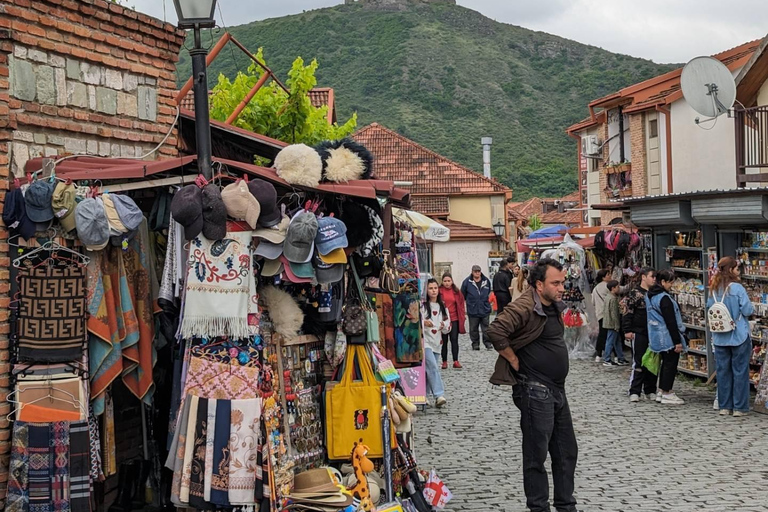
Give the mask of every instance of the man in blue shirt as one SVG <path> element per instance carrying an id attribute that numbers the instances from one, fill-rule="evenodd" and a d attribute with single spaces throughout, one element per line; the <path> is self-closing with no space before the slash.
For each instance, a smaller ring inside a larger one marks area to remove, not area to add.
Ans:
<path id="1" fill-rule="evenodd" d="M 485 345 L 488 350 L 493 350 L 493 345 L 488 341 L 487 332 L 491 310 L 492 310 L 489 298 L 491 291 L 491 283 L 489 279 L 483 275 L 480 265 L 474 265 L 472 268 L 472 274 L 464 280 L 461 290 L 466 302 L 467 315 L 469 319 L 469 332 L 473 350 L 480 350 L 480 328 L 482 327 L 483 340 Z"/>

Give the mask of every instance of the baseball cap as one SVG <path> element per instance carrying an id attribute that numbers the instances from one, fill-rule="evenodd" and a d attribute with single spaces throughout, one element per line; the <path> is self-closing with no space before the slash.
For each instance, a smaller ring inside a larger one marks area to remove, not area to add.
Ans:
<path id="1" fill-rule="evenodd" d="M 326 255 L 320 254 L 320 259 L 325 262 L 331 264 L 343 264 L 347 263 L 347 256 L 345 250 L 341 248 L 332 251 Z"/>
<path id="2" fill-rule="evenodd" d="M 282 255 L 283 251 L 283 244 L 274 244 L 265 240 L 260 240 L 256 248 L 253 253 L 254 255 L 263 257 L 267 259 L 276 259 Z"/>
<path id="3" fill-rule="evenodd" d="M 75 214 L 77 188 L 73 183 L 58 182 L 55 187 L 52 195 L 51 204 L 54 215 L 58 220 L 64 230 L 68 232 L 76 229 Z"/>
<path id="4" fill-rule="evenodd" d="M 299 278 L 306 278 L 311 279 L 315 277 L 315 272 L 313 267 L 311 263 L 297 263 L 288 261 L 285 256 L 281 256 L 284 266 L 290 267 L 292 273 Z"/>
<path id="5" fill-rule="evenodd" d="M 252 195 L 246 182 L 242 180 L 238 181 L 227 186 L 221 191 L 221 196 L 225 206 L 228 215 L 234 219 L 245 220 L 252 229 L 255 229 L 261 212 L 261 207 L 257 199 Z"/>
<path id="6" fill-rule="evenodd" d="M 273 226 L 267 228 L 261 227 L 254 230 L 253 236 L 259 238 L 266 240 L 275 244 L 281 244 L 284 242 L 290 222 L 290 220 L 286 215 L 282 215 L 280 222 Z"/>
<path id="7" fill-rule="evenodd" d="M 51 204 L 52 197 L 55 185 L 45 180 L 35 180 L 29 187 L 24 195 L 26 205 L 26 213 L 30 220 L 37 223 L 48 222 L 54 218 L 54 213 Z"/>
<path id="8" fill-rule="evenodd" d="M 311 283 L 313 278 L 300 277 L 295 274 L 293 269 L 291 265 L 295 264 L 286 259 L 284 255 L 280 257 L 283 264 L 283 272 L 286 279 L 291 282 L 296 284 Z"/>
<path id="9" fill-rule="evenodd" d="M 103 249 L 107 244 L 109 240 L 110 232 L 109 224 L 102 198 L 98 197 L 96 198 L 87 198 L 76 205 L 75 212 L 75 216 L 77 233 L 80 240 L 88 250 L 94 251 Z"/>
<path id="10" fill-rule="evenodd" d="M 202 191 L 196 184 L 190 184 L 180 189 L 174 196 L 171 203 L 171 212 L 173 219 L 184 227 L 185 235 L 185 240 L 192 240 L 202 232 L 203 225 L 202 206 Z"/>
<path id="11" fill-rule="evenodd" d="M 473 265 L 472 267 L 472 271 L 480 271 L 482 270 L 480 266 L 478 265 Z"/>
<path id="12" fill-rule="evenodd" d="M 332 264 L 324 262 L 317 253 L 312 261 L 315 269 L 315 275 L 319 284 L 326 284 L 335 283 L 341 280 L 344 275 L 345 266 L 342 264 Z"/>
<path id="13" fill-rule="evenodd" d="M 277 195 L 275 187 L 270 183 L 264 180 L 256 178 L 248 181 L 248 188 L 261 206 L 261 213 L 258 220 L 258 224 L 263 227 L 271 227 L 281 222 L 282 216 L 281 212 L 277 204 Z"/>
<path id="14" fill-rule="evenodd" d="M 283 253 L 288 260 L 294 262 L 301 263 L 310 262 L 314 249 L 314 242 L 318 227 L 317 219 L 313 213 L 303 210 L 293 217 L 289 226 L 283 248 Z"/>
<path id="15" fill-rule="evenodd" d="M 268 277 L 271 277 L 282 273 L 283 269 L 283 264 L 280 259 L 276 258 L 277 259 L 267 259 L 263 262 L 261 271 L 261 275 Z"/>
<path id="16" fill-rule="evenodd" d="M 321 255 L 325 255 L 337 249 L 342 249 L 348 247 L 348 241 L 346 235 L 347 228 L 345 224 L 340 220 L 334 217 L 322 217 L 317 220 L 318 226 L 317 234 L 315 238 L 315 245 L 318 251 Z"/>
<path id="17" fill-rule="evenodd" d="M 221 192 L 217 185 L 211 183 L 202 188 L 202 208 L 203 224 L 202 233 L 208 239 L 214 241 L 220 240 L 226 236 L 226 228 L 227 210 L 222 199 Z"/>
<path id="18" fill-rule="evenodd" d="M 128 230 L 122 223 L 116 210 L 110 194 L 103 194 L 101 198 L 103 202 L 109 225 L 111 236 L 117 236 L 127 232 Z"/>
<path id="19" fill-rule="evenodd" d="M 36 230 L 36 226 L 34 222 L 30 220 L 26 214 L 25 200 L 22 192 L 20 188 L 15 188 L 7 193 L 2 214 L 3 221 L 9 230 L 16 230 L 23 239 L 28 240 L 34 237 Z"/>

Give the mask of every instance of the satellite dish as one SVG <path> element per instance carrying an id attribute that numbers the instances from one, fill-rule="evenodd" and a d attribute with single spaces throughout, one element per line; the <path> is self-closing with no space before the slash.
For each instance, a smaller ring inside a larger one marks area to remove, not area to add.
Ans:
<path id="1" fill-rule="evenodd" d="M 683 69 L 681 76 L 681 87 L 684 97 L 689 105 L 698 113 L 712 120 L 725 113 L 733 106 L 736 96 L 736 88 L 733 76 L 728 68 L 720 61 L 712 57 L 702 56 L 690 60 Z M 699 118 L 696 118 L 696 123 L 699 124 Z"/>

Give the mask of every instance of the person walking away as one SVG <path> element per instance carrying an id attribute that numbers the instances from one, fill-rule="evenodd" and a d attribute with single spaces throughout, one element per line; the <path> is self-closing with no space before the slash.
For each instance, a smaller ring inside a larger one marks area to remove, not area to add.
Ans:
<path id="1" fill-rule="evenodd" d="M 442 278 L 442 286 L 440 287 L 439 294 L 441 299 L 445 305 L 451 322 L 451 330 L 446 334 L 442 334 L 442 346 L 441 350 L 442 362 L 442 369 L 448 368 L 448 342 L 450 341 L 451 350 L 453 361 L 453 367 L 458 369 L 463 368 L 459 361 L 459 334 L 466 334 L 465 325 L 466 318 L 465 313 L 465 299 L 461 292 L 455 284 L 451 274 L 446 272 Z"/>
<path id="2" fill-rule="evenodd" d="M 605 268 L 598 271 L 596 278 L 597 284 L 592 292 L 592 300 L 598 322 L 599 330 L 595 350 L 595 362 L 601 362 L 604 350 L 606 345 L 607 333 L 603 326 L 604 303 L 608 292 L 607 287 L 607 282 L 611 280 L 609 271 Z"/>
<path id="3" fill-rule="evenodd" d="M 629 393 L 631 402 L 639 402 L 643 392 L 649 400 L 656 401 L 656 390 L 657 376 L 643 365 L 643 357 L 648 349 L 648 321 L 645 298 L 651 287 L 655 285 L 656 279 L 654 269 L 646 267 L 640 270 L 640 284 L 633 288 L 621 302 L 622 312 L 622 325 L 625 337 L 631 344 L 633 357 Z"/>
<path id="4" fill-rule="evenodd" d="M 442 408 L 446 403 L 444 384 L 440 374 L 437 357 L 437 351 L 443 343 L 442 336 L 451 332 L 452 324 L 449 312 L 440 296 L 439 285 L 436 279 L 428 279 L 427 285 L 426 299 L 422 307 L 423 329 L 425 352 L 425 359 L 427 395 L 435 397 L 435 407 Z"/>
<path id="5" fill-rule="evenodd" d="M 515 258 L 510 256 L 505 259 L 507 260 L 502 260 L 500 270 L 494 275 L 492 289 L 497 301 L 497 313 L 501 313 L 506 306 L 511 302 L 511 298 L 510 287 L 514 276 L 512 269 L 515 264 Z"/>
<path id="6" fill-rule="evenodd" d="M 527 290 L 529 286 L 527 281 L 528 277 L 528 269 L 519 270 L 518 266 L 518 271 L 517 275 L 512 279 L 512 283 L 510 287 L 511 301 L 515 301 Z"/>
<path id="7" fill-rule="evenodd" d="M 663 404 L 676 405 L 684 404 L 684 400 L 679 397 L 672 391 L 677 371 L 680 353 L 687 349 L 687 344 L 684 335 L 685 331 L 678 304 L 669 294 L 675 280 L 675 273 L 668 268 L 657 272 L 657 283 L 649 291 L 645 298 L 648 320 L 649 347 L 652 351 L 661 355 L 661 363 L 659 373 L 659 388 L 661 392 L 657 394 L 656 401 Z"/>
<path id="8" fill-rule="evenodd" d="M 487 339 L 487 332 L 491 310 L 491 306 L 489 301 L 489 297 L 491 290 L 491 284 L 487 277 L 483 275 L 480 266 L 474 265 L 470 276 L 465 279 L 461 287 L 461 291 L 466 300 L 467 314 L 469 321 L 469 333 L 473 350 L 480 350 L 480 334 L 482 329 L 483 340 L 485 345 L 488 350 L 492 350 L 493 346 Z"/>
<path id="9" fill-rule="evenodd" d="M 509 385 L 513 387 L 513 400 L 521 414 L 524 489 L 528 507 L 531 512 L 550 512 L 548 475 L 545 466 L 548 453 L 551 459 L 554 493 L 554 507 L 559 512 L 577 512 L 574 495 L 574 478 L 578 455 L 578 448 L 565 389 L 565 383 L 569 368 L 568 350 L 564 340 L 564 324 L 562 319 L 565 273 L 561 264 L 551 258 L 543 258 L 531 267 L 529 275 L 530 288 L 499 315 L 488 330 L 488 336 L 499 356 L 490 382 L 495 385 Z"/>
<path id="10" fill-rule="evenodd" d="M 612 280 L 606 283 L 608 293 L 604 302 L 603 321 L 603 328 L 607 331 L 606 346 L 604 351 L 603 366 L 607 367 L 622 366 L 626 366 L 630 364 L 624 357 L 623 344 L 619 337 L 619 332 L 621 328 L 621 323 L 619 303 L 616 293 L 618 293 L 619 281 Z M 611 356 L 615 350 L 618 359 L 615 363 Z"/>
<path id="11" fill-rule="evenodd" d="M 726 416 L 732 413 L 734 417 L 743 416 L 749 412 L 750 388 L 749 365 L 752 355 L 752 345 L 748 317 L 754 314 L 754 307 L 745 288 L 740 282 L 738 263 L 735 258 L 728 256 L 718 261 L 718 273 L 714 276 L 711 287 L 712 292 L 707 302 L 708 315 L 718 312 L 711 308 L 716 304 L 727 309 L 730 318 L 725 317 L 720 325 L 711 320 L 709 325 L 714 346 L 717 375 L 717 396 L 720 415 Z"/>

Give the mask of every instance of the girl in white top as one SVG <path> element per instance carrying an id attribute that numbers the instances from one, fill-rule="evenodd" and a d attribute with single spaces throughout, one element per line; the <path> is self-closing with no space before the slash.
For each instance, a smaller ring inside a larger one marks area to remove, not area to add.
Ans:
<path id="1" fill-rule="evenodd" d="M 451 332 L 451 321 L 448 311 L 439 294 L 439 283 L 434 279 L 428 279 L 427 284 L 427 298 L 422 306 L 423 332 L 425 351 L 425 362 L 427 385 L 427 394 L 436 397 L 435 406 L 441 409 L 447 402 L 444 396 L 445 388 L 441 377 L 437 359 L 442 343 L 442 335 Z"/>

